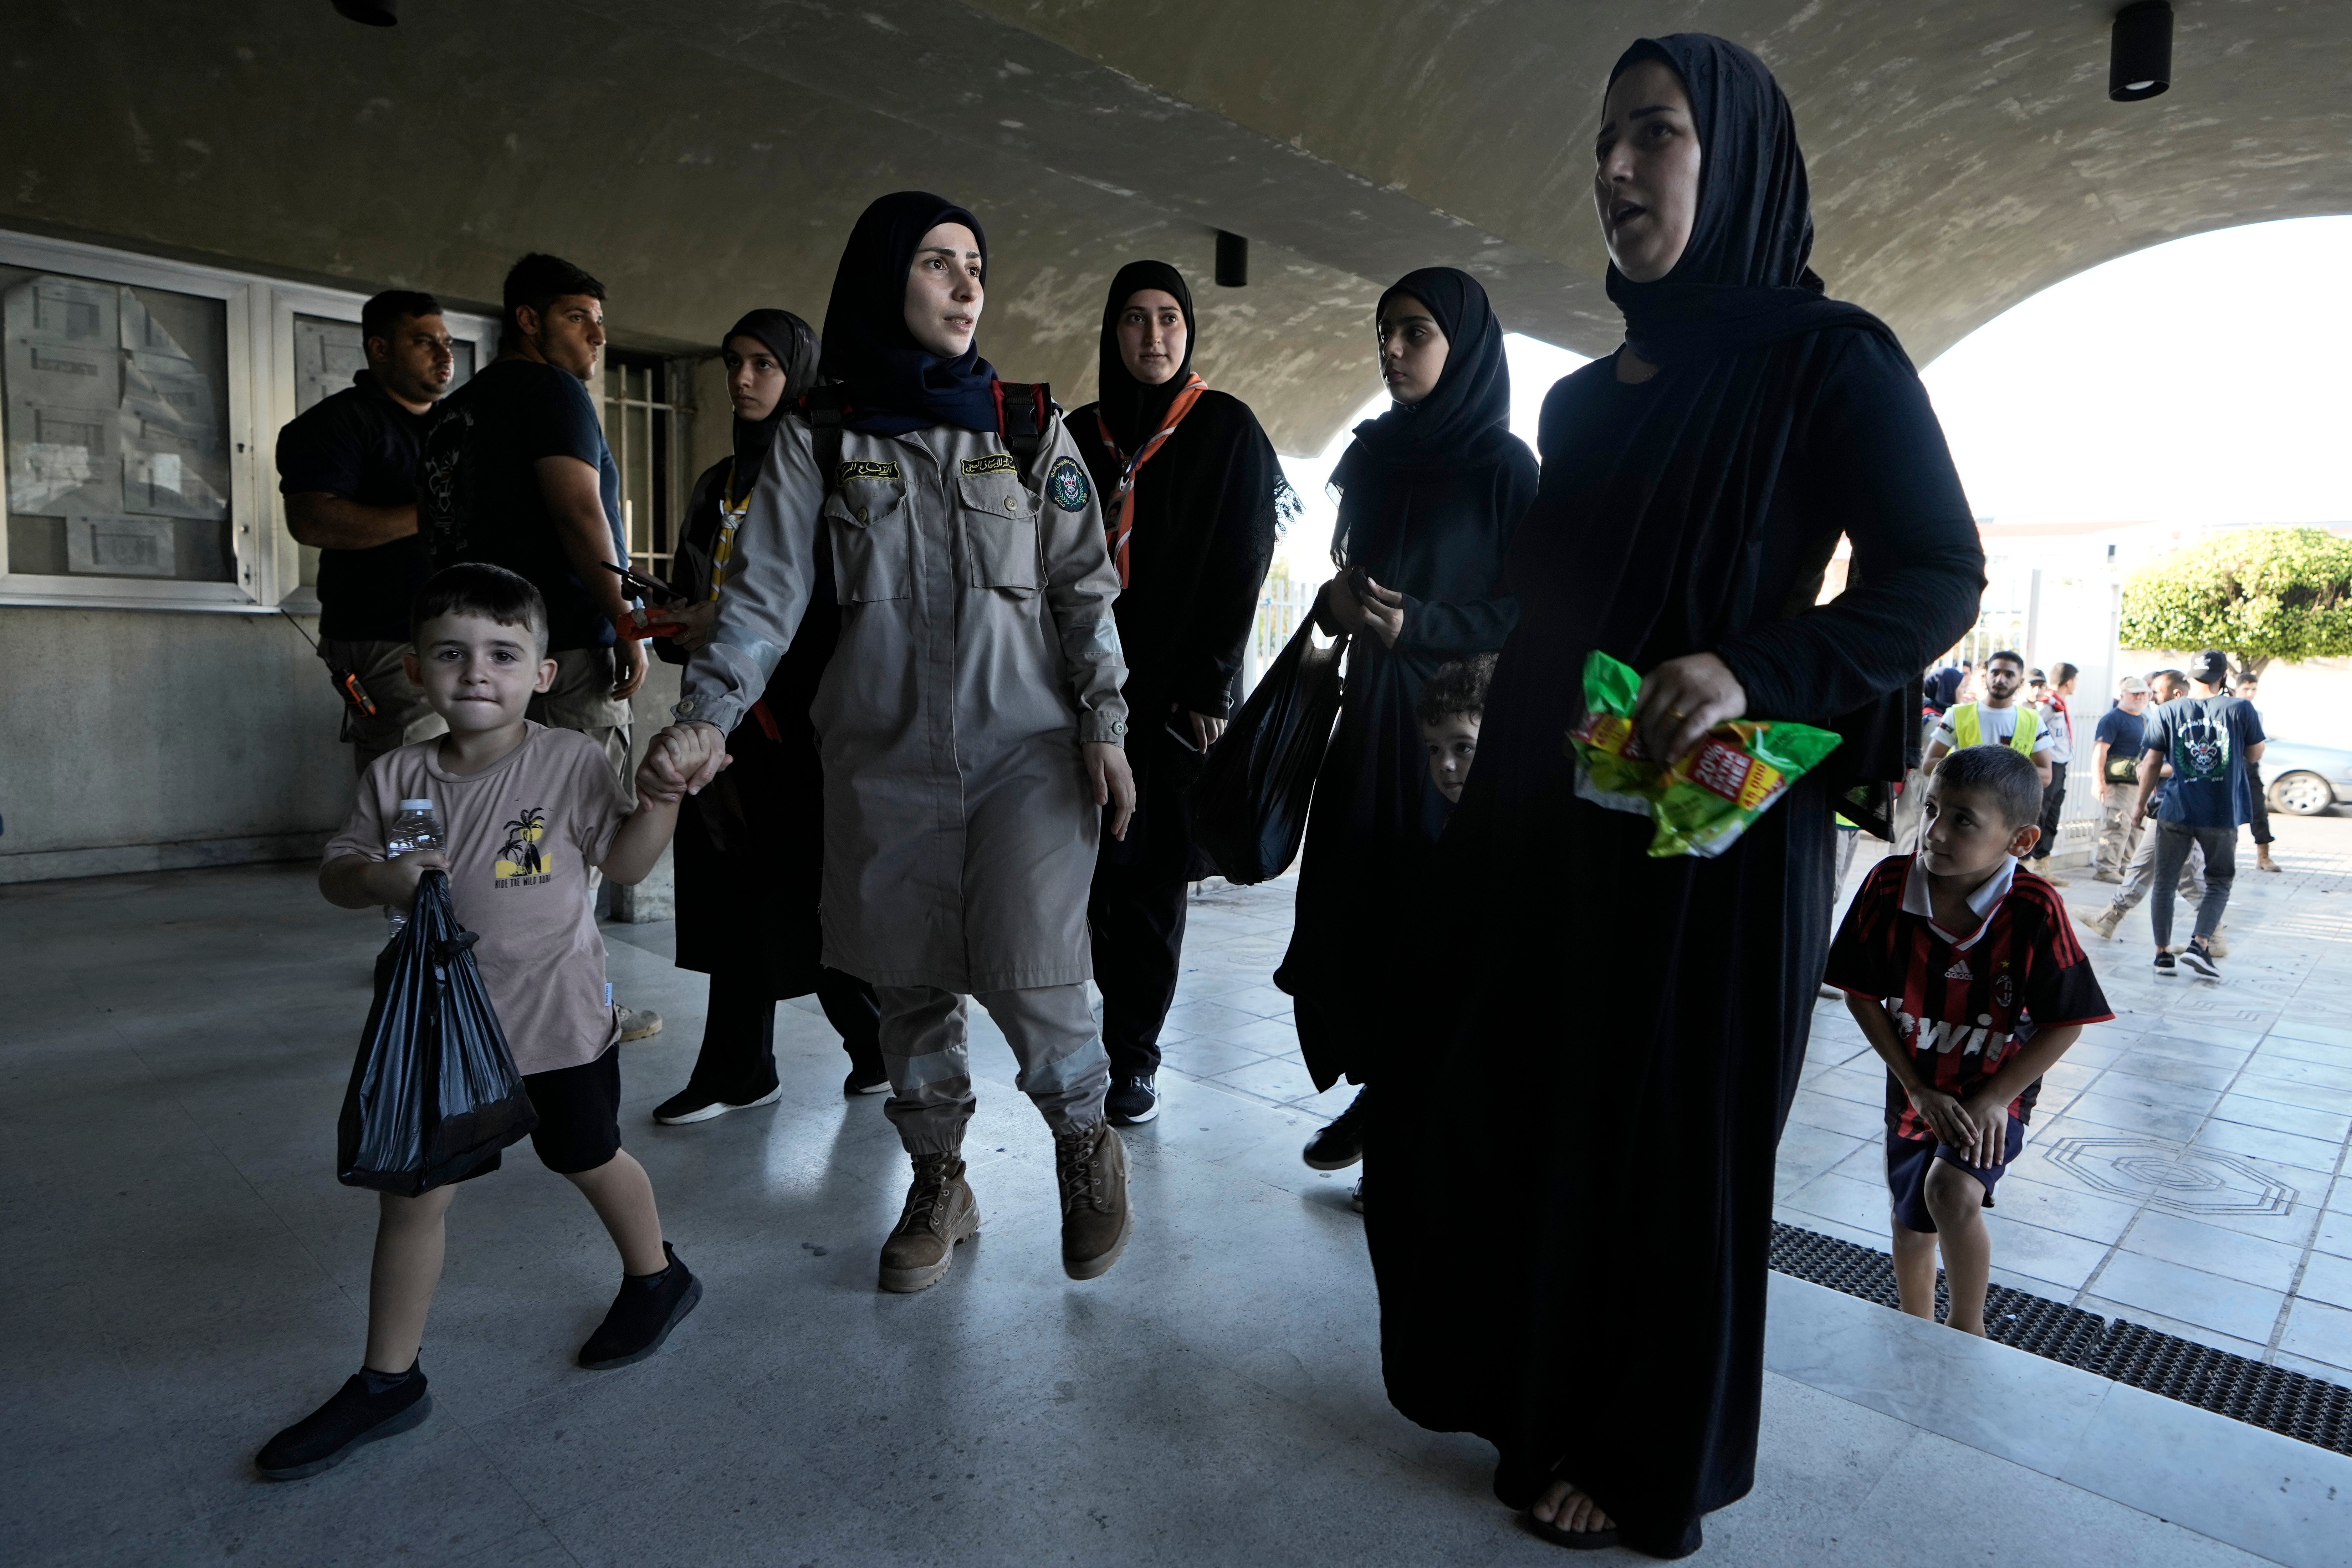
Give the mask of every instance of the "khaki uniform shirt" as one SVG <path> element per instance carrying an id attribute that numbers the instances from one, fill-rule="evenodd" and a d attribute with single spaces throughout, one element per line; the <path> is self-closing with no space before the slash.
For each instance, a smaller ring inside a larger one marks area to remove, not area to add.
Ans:
<path id="1" fill-rule="evenodd" d="M 811 710 L 824 773 L 824 963 L 879 985 L 926 985 L 967 994 L 1073 984 L 1091 975 L 1085 913 L 1102 820 L 1082 760 L 1081 741 L 1125 742 L 1124 665 L 1111 606 L 1118 592 L 1095 489 L 1059 421 L 1024 475 L 997 435 L 939 426 L 895 437 L 845 432 L 838 476 L 819 476 L 808 426 L 782 421 L 737 536 L 711 642 L 691 657 L 676 714 L 730 731 L 761 693 L 808 605 L 822 529 L 843 622 Z"/>

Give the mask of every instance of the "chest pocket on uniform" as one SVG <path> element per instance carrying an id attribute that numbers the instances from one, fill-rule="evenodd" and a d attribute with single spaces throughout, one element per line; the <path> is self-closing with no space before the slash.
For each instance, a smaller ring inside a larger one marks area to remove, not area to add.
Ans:
<path id="1" fill-rule="evenodd" d="M 851 479 L 828 495 L 821 514 L 829 531 L 838 601 L 845 605 L 904 598 L 911 595 L 910 510 L 902 487 L 883 481 Z"/>
<path id="2" fill-rule="evenodd" d="M 1034 592 L 1042 586 L 1036 517 L 1039 499 L 1021 484 L 1017 474 L 1009 468 L 958 475 L 958 487 L 971 585 Z"/>

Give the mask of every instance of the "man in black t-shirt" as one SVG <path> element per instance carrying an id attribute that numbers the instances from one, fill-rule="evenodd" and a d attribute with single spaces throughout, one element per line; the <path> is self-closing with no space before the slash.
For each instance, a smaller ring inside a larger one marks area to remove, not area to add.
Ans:
<path id="1" fill-rule="evenodd" d="M 534 721 L 586 733 L 604 746 L 627 794 L 631 721 L 628 701 L 646 673 L 642 645 L 616 637 L 630 609 L 621 581 L 608 567 L 627 563 L 626 542 L 619 531 L 618 475 L 587 384 L 596 375 L 604 344 L 603 285 L 582 269 L 555 257 L 533 254 L 519 260 L 505 280 L 505 314 L 499 358 L 443 405 L 426 436 L 420 502 L 426 542 L 435 569 L 462 561 L 488 562 L 518 573 L 540 589 L 549 614 L 548 652 L 560 667 L 553 687 L 533 699 L 528 715 Z"/>
<path id="2" fill-rule="evenodd" d="M 605 752 L 625 797 L 635 805 L 630 698 L 643 682 L 646 666 L 643 644 L 619 637 L 616 628 L 630 618 L 630 602 L 611 566 L 628 563 L 627 542 L 621 530 L 618 473 L 588 387 L 598 373 L 604 343 L 603 284 L 560 257 L 533 253 L 520 259 L 506 276 L 500 354 L 443 405 L 426 436 L 420 476 L 422 526 L 434 569 L 468 560 L 501 565 L 531 582 L 544 599 L 550 626 L 545 653 L 559 667 L 552 685 L 531 698 L 525 713 L 530 721 L 586 734 Z M 659 1014 L 615 1004 L 623 1041 L 640 1039 L 662 1028 Z"/>
<path id="3" fill-rule="evenodd" d="M 276 451 L 289 531 L 299 542 L 321 549 L 317 590 L 320 603 L 320 648 L 340 689 L 344 673 L 354 674 L 377 711 L 371 716 L 346 703 L 341 738 L 353 743 L 355 766 L 362 774 L 374 758 L 406 742 L 442 733 L 446 727 L 405 674 L 401 661 L 410 647 L 409 605 L 426 574 L 426 552 L 418 532 L 415 478 L 425 420 L 453 376 L 455 349 L 436 300 L 425 293 L 398 289 L 376 295 L 362 310 L 362 334 L 370 367 L 355 374 L 352 386 L 326 397 L 280 430 Z"/>

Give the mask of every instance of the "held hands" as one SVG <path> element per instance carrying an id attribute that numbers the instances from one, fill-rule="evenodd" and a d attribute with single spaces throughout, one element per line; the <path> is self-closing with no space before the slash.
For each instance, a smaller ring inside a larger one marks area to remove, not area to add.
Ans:
<path id="1" fill-rule="evenodd" d="M 1643 749 L 1664 766 L 1670 766 L 1694 749 L 1712 726 L 1745 715 L 1747 700 L 1743 686 L 1724 661 L 1712 653 L 1698 653 L 1670 660 L 1656 667 L 1643 679 L 1636 700 L 1633 721 Z"/>
<path id="2" fill-rule="evenodd" d="M 1981 1141 L 1982 1131 L 1963 1100 L 1933 1089 L 1922 1088 L 1906 1090 L 1914 1109 L 1943 1144 L 1973 1154 Z"/>
<path id="3" fill-rule="evenodd" d="M 732 761 L 726 750 L 726 737 L 714 726 L 698 721 L 668 726 L 653 738 L 638 773 L 640 790 L 647 788 L 648 779 L 655 793 L 675 798 L 680 794 L 697 794 Z"/>
<path id="4" fill-rule="evenodd" d="M 1097 805 L 1110 805 L 1115 808 L 1111 830 L 1114 838 L 1123 840 L 1134 811 L 1137 796 L 1133 775 L 1123 748 L 1108 742 L 1087 742 L 1083 744 L 1084 758 Z"/>
<path id="5" fill-rule="evenodd" d="M 649 746 L 635 774 L 635 784 L 642 810 L 647 803 L 674 808 L 682 799 L 687 792 L 669 770 L 657 765 L 657 759 L 663 754 L 654 746 Z"/>

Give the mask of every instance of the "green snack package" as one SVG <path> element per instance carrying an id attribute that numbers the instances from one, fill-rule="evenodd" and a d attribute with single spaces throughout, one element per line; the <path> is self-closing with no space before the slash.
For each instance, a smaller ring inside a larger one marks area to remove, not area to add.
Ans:
<path id="1" fill-rule="evenodd" d="M 1792 722 L 1743 719 L 1718 723 L 1672 769 L 1663 769 L 1643 752 L 1631 722 L 1641 679 L 1631 667 L 1595 649 L 1583 668 L 1586 717 L 1568 734 L 1568 748 L 1578 763 L 1578 794 L 1601 806 L 1651 816 L 1657 827 L 1647 853 L 1654 858 L 1719 855 L 1798 778 L 1820 763 L 1841 741 L 1835 732 Z"/>

